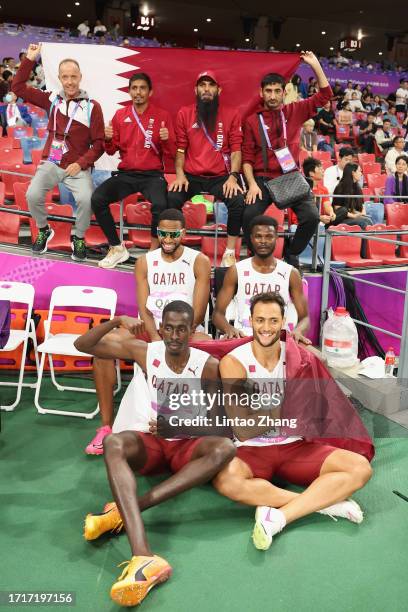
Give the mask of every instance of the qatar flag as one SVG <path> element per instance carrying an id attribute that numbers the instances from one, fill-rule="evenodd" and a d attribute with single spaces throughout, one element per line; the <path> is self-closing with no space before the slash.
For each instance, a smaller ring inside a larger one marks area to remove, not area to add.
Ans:
<path id="1" fill-rule="evenodd" d="M 290 79 L 300 62 L 300 53 L 273 53 L 234 51 L 218 51 L 187 49 L 153 48 L 130 48 L 102 45 L 50 43 L 42 43 L 42 58 L 47 90 L 56 91 L 62 89 L 58 79 L 58 66 L 61 60 L 69 57 L 79 62 L 83 78 L 81 86 L 90 96 L 101 104 L 106 124 L 111 119 L 118 108 L 130 102 L 128 92 L 128 79 L 134 72 L 144 71 L 151 77 L 153 85 L 153 94 L 152 101 L 158 106 L 169 111 L 174 119 L 179 108 L 184 105 L 193 103 L 195 98 L 194 88 L 198 74 L 208 70 L 214 71 L 221 88 L 221 102 L 239 109 L 242 116 L 247 115 L 259 99 L 260 81 L 265 74 L 272 72 L 281 74 L 285 79 Z M 119 158 L 104 155 L 95 165 L 100 169 L 115 169 Z"/>

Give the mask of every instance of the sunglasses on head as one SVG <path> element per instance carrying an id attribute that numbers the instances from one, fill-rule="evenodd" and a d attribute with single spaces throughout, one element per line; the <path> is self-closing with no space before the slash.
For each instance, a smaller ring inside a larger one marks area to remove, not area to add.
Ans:
<path id="1" fill-rule="evenodd" d="M 181 235 L 182 230 L 166 231 L 162 230 L 158 228 L 157 233 L 159 238 L 165 238 L 167 237 L 171 239 L 175 239 L 180 237 Z"/>

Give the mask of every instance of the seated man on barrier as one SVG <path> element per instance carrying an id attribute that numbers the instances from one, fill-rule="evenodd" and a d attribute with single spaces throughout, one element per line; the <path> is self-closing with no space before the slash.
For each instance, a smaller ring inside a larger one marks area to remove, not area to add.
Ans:
<path id="1" fill-rule="evenodd" d="M 282 297 L 274 292 L 254 296 L 251 302 L 251 321 L 253 328 L 253 341 L 235 349 L 221 360 L 220 367 L 224 391 L 231 394 L 225 405 L 226 414 L 238 424 L 232 424 L 238 455 L 215 477 L 214 486 L 222 494 L 238 502 L 257 507 L 253 537 L 255 547 L 264 551 L 270 547 L 273 538 L 290 523 L 313 512 L 346 518 L 358 524 L 363 520 L 363 514 L 357 503 L 347 498 L 367 483 L 372 473 L 369 461 L 374 453 L 370 438 L 354 409 L 318 358 L 287 337 L 282 336 L 285 304 Z M 301 494 L 271 484 L 274 476 L 291 483 L 307 487 Z M 267 399 L 265 403 L 254 405 L 251 410 L 253 400 Z"/>
<path id="2" fill-rule="evenodd" d="M 185 221 L 181 210 L 167 209 L 160 214 L 157 231 L 160 247 L 138 258 L 135 267 L 137 302 L 146 337 L 151 341 L 161 340 L 159 333 L 163 310 L 168 302 L 180 299 L 193 306 L 193 329 L 194 339 L 209 339 L 201 332 L 196 332 L 196 328 L 203 322 L 208 304 L 210 291 L 210 262 L 206 255 L 182 245 L 182 240 L 185 234 Z M 95 357 L 93 364 L 94 378 L 101 412 L 102 426 L 97 429 L 96 435 L 86 448 L 86 454 L 98 455 L 103 454 L 103 438 L 110 433 L 113 419 L 113 391 L 116 380 L 114 360 L 102 359 Z M 129 338 L 129 331 L 122 330 L 124 338 Z M 140 323 L 138 328 L 139 334 L 141 330 Z"/>
<path id="3" fill-rule="evenodd" d="M 155 431 L 154 421 L 172 398 L 168 395 L 178 386 L 183 386 L 183 394 L 193 388 L 211 389 L 212 384 L 216 385 L 219 378 L 218 361 L 203 351 L 188 346 L 193 330 L 193 308 L 180 300 L 168 304 L 163 311 L 163 319 L 160 330 L 164 341 L 148 343 L 128 337 L 125 341 L 121 335 L 109 332 L 122 325 L 128 328 L 134 323 L 120 316 L 91 330 L 74 342 L 78 349 L 105 359 L 133 359 L 146 374 L 148 387 L 139 389 L 138 403 L 134 407 L 139 426 L 137 431 L 125 431 L 110 435 L 104 440 L 105 460 L 111 489 L 116 503 L 108 504 L 102 514 L 88 514 L 85 521 L 85 539 L 94 540 L 107 531 L 119 531 L 124 525 L 133 556 L 111 590 L 111 597 L 116 603 L 126 606 L 135 605 L 141 602 L 153 586 L 168 579 L 173 571 L 170 564 L 164 559 L 154 554 L 148 543 L 142 519 L 141 512 L 189 489 L 209 481 L 235 456 L 235 449 L 230 439 L 217 435 L 205 437 L 189 437 L 182 439 L 167 439 L 149 433 L 149 421 L 151 431 Z M 169 469 L 173 474 L 166 480 L 155 486 L 145 494 L 138 497 L 138 485 L 134 472 L 141 474 L 157 473 Z M 194 406 L 186 408 L 186 414 L 195 410 Z M 163 383 L 166 387 L 164 393 L 158 393 Z"/>

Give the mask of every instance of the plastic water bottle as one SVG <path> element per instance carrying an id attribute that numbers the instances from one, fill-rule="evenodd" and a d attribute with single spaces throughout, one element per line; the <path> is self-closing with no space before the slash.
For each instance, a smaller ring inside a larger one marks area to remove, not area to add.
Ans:
<path id="1" fill-rule="evenodd" d="M 393 347 L 389 347 L 386 353 L 385 358 L 385 377 L 393 377 L 393 375 L 395 364 L 396 358 Z"/>
<path id="2" fill-rule="evenodd" d="M 335 312 L 329 311 L 329 316 L 323 327 L 323 355 L 326 359 L 329 367 L 348 368 L 354 366 L 358 361 L 358 336 L 357 329 L 348 312 L 344 307 L 338 307 Z"/>

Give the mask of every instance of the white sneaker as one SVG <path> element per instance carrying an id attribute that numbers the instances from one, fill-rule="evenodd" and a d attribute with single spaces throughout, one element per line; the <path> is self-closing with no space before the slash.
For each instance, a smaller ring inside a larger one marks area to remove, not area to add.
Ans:
<path id="1" fill-rule="evenodd" d="M 221 267 L 231 267 L 231 266 L 236 264 L 236 261 L 235 252 L 231 250 L 226 250 L 223 255 L 221 262 Z"/>
<path id="2" fill-rule="evenodd" d="M 265 506 L 261 506 L 257 508 L 255 516 L 255 523 L 252 536 L 255 547 L 259 550 L 268 550 L 272 543 L 273 536 L 280 532 L 286 526 L 286 521 L 283 513 L 277 509 Z"/>
<path id="3" fill-rule="evenodd" d="M 364 518 L 363 512 L 357 502 L 351 499 L 341 502 L 337 503 L 318 511 L 318 513 L 330 516 L 333 520 L 337 521 L 336 517 L 340 517 L 345 518 L 349 520 L 354 523 L 358 524 L 362 522 Z"/>
<path id="4" fill-rule="evenodd" d="M 98 262 L 98 266 L 102 268 L 108 269 L 112 269 L 118 264 L 124 262 L 128 260 L 130 256 L 129 252 L 123 244 L 119 245 L 111 246 L 105 258 Z"/>

